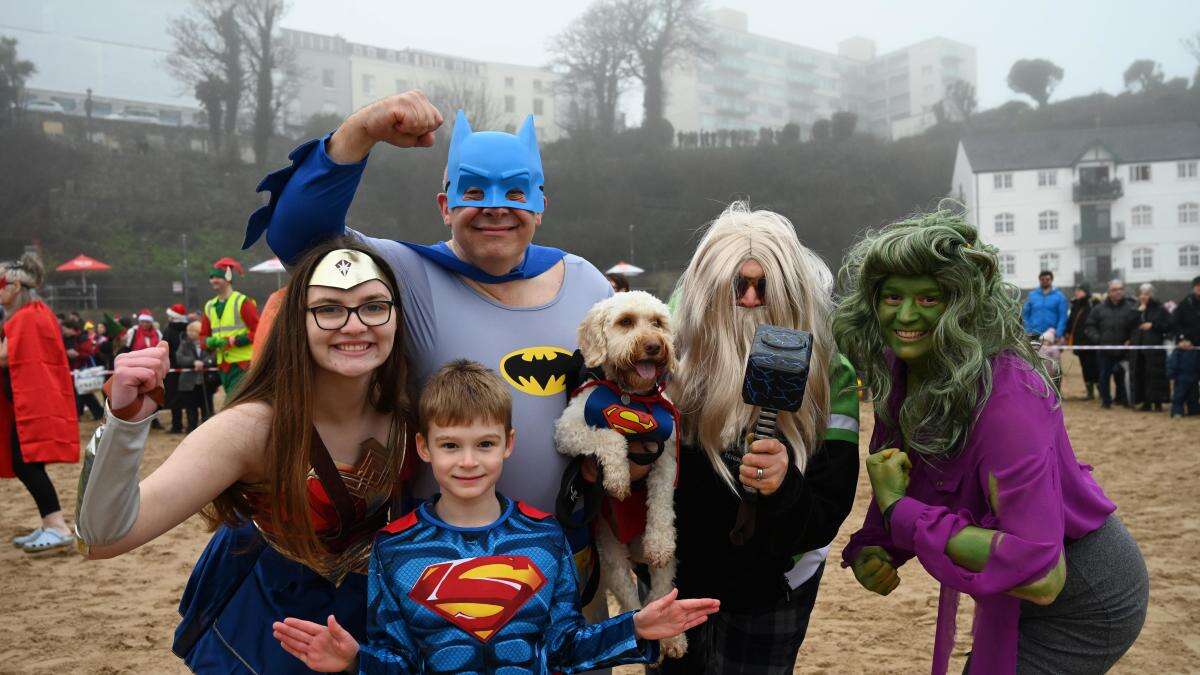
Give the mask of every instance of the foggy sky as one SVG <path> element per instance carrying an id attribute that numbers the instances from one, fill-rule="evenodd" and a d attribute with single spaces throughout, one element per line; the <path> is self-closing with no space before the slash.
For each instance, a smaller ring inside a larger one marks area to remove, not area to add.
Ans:
<path id="1" fill-rule="evenodd" d="M 978 96 L 981 108 L 989 108 L 1015 98 L 1028 99 L 1009 90 L 1004 80 L 1012 63 L 1021 58 L 1047 58 L 1065 69 L 1064 79 L 1053 95 L 1055 100 L 1102 90 L 1115 94 L 1123 88 L 1122 73 L 1133 60 L 1146 57 L 1161 63 L 1167 79 L 1182 75 L 1190 80 L 1198 65 L 1179 40 L 1200 30 L 1200 0 L 908 0 L 845 0 L 834 3 L 797 0 L 709 0 L 710 7 L 731 7 L 749 14 L 749 31 L 836 53 L 837 41 L 856 34 L 875 39 L 880 54 L 937 35 L 974 45 L 978 59 Z M 324 33 L 337 33 L 352 41 L 392 48 L 412 47 L 484 60 L 543 66 L 550 58 L 545 49 L 549 39 L 587 6 L 585 0 L 464 0 L 427 4 L 410 0 L 354 0 L 332 3 L 327 0 L 294 0 L 284 26 Z M 640 116 L 636 99 L 628 106 L 632 123 Z"/>

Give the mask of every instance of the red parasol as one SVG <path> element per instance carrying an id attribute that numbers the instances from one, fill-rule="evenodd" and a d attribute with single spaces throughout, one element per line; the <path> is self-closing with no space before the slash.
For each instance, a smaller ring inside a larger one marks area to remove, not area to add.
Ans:
<path id="1" fill-rule="evenodd" d="M 57 267 L 55 271 L 68 272 L 106 271 L 112 269 L 109 265 L 81 253 L 81 254 Z"/>

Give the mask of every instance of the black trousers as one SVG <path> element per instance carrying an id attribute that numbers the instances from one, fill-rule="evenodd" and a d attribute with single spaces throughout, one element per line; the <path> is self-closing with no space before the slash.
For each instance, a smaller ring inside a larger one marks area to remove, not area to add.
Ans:
<path id="1" fill-rule="evenodd" d="M 14 424 L 11 437 L 12 457 L 12 462 L 14 473 L 33 497 L 37 506 L 41 517 L 61 510 L 56 491 L 45 469 L 45 464 L 40 462 L 26 463 L 20 450 L 18 434 Z"/>
<path id="2" fill-rule="evenodd" d="M 77 414 L 81 419 L 85 406 L 92 415 L 93 419 L 97 421 L 102 420 L 104 416 L 104 409 L 100 402 L 97 400 L 95 392 L 90 392 L 85 394 L 76 394 L 76 400 Z"/>

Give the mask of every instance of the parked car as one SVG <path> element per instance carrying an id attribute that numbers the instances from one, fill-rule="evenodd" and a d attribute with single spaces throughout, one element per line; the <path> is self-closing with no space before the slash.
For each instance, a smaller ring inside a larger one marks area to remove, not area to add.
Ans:
<path id="1" fill-rule="evenodd" d="M 162 124 L 158 114 L 146 108 L 128 107 L 123 110 L 112 115 L 108 119 L 155 124 Z"/>
<path id="2" fill-rule="evenodd" d="M 61 104 L 55 101 L 43 99 L 36 99 L 28 101 L 25 105 L 25 109 L 29 111 L 49 113 L 65 113 L 64 109 Z"/>

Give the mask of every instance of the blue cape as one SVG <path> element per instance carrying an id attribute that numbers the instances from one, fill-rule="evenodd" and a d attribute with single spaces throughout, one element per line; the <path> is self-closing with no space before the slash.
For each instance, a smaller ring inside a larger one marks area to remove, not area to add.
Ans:
<path id="1" fill-rule="evenodd" d="M 422 256 L 449 271 L 486 284 L 496 284 L 516 280 L 533 278 L 542 274 L 559 262 L 566 254 L 560 249 L 529 244 L 524 258 L 520 264 L 504 275 L 493 275 L 457 257 L 445 241 L 432 245 L 426 245 L 403 241 L 402 243 Z"/>

